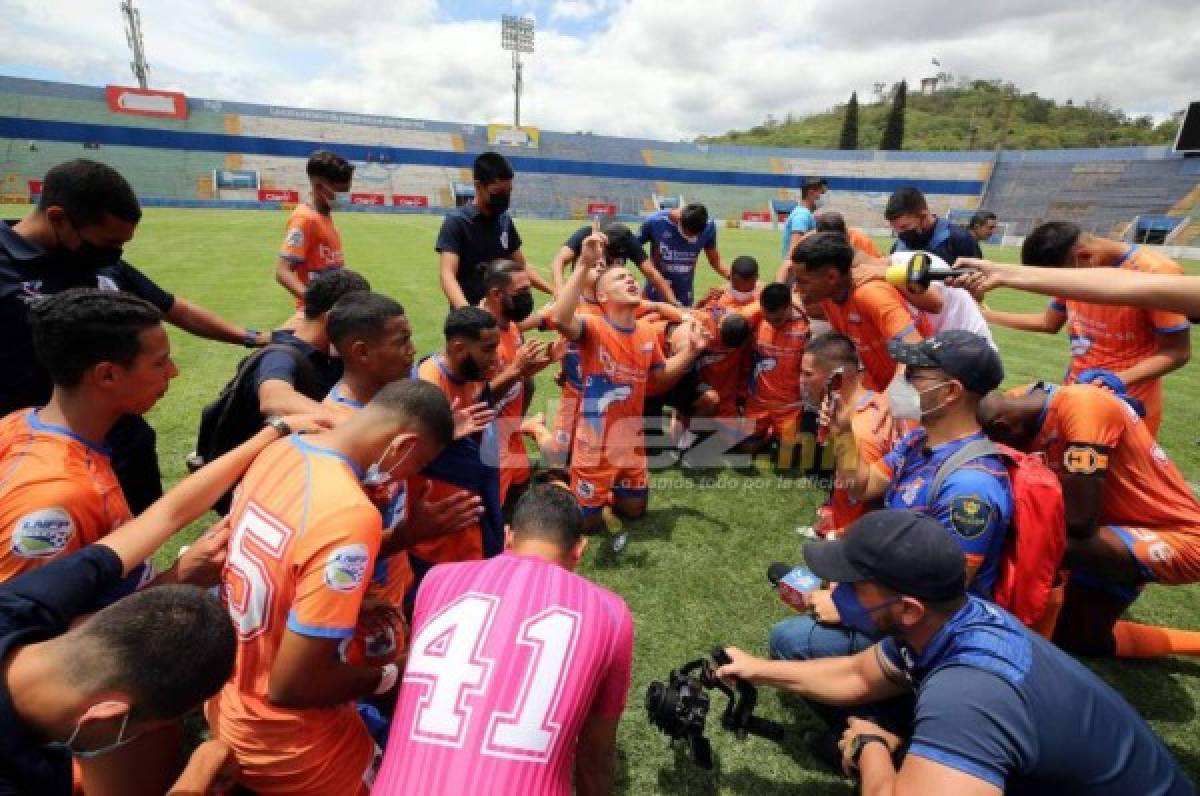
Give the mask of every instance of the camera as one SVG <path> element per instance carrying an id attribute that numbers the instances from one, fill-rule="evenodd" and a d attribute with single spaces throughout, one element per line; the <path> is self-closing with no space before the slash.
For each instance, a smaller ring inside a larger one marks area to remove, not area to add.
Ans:
<path id="1" fill-rule="evenodd" d="M 696 764 L 708 770 L 714 767 L 711 744 L 704 734 L 711 701 L 708 691 L 717 689 L 729 699 L 721 718 L 722 726 L 740 740 L 753 735 L 777 741 L 783 738 L 783 728 L 776 723 L 752 716 L 757 700 L 757 690 L 749 683 L 736 681 L 736 691 L 717 677 L 714 663 L 718 666 L 731 662 L 723 647 L 715 647 L 708 658 L 693 660 L 671 671 L 666 682 L 652 681 L 647 688 L 645 704 L 650 723 L 666 735 L 672 743 L 685 740 Z"/>

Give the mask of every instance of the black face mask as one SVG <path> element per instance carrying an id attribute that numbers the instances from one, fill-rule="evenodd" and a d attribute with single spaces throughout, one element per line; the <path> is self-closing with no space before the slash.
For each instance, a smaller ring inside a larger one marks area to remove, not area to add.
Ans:
<path id="1" fill-rule="evenodd" d="M 930 241 L 932 237 L 932 229 L 927 232 L 921 231 L 918 227 L 907 231 L 897 233 L 897 237 L 905 244 L 907 248 L 914 251 L 923 249 Z"/>
<path id="2" fill-rule="evenodd" d="M 530 291 L 521 291 L 505 298 L 504 313 L 506 319 L 512 322 L 521 322 L 530 316 L 534 307 L 534 300 Z"/>
<path id="3" fill-rule="evenodd" d="M 460 371 L 463 379 L 467 381 L 479 381 L 483 379 L 483 373 L 482 369 L 472 356 L 468 355 L 464 360 L 460 366 Z"/>
<path id="4" fill-rule="evenodd" d="M 488 195 L 487 206 L 490 213 L 494 215 L 498 215 L 503 213 L 510 207 L 511 195 L 508 191 L 501 193 Z"/>
<path id="5" fill-rule="evenodd" d="M 75 267 L 88 270 L 96 270 L 115 265 L 120 262 L 123 255 L 123 249 L 119 247 L 101 247 L 85 240 L 77 249 L 64 251 L 63 256 Z"/>

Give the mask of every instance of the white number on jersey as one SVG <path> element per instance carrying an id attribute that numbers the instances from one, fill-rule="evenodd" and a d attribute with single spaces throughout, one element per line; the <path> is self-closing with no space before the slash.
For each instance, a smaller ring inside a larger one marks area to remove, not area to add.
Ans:
<path id="1" fill-rule="evenodd" d="M 226 566 L 227 577 L 235 582 L 225 584 L 225 596 L 228 610 L 241 639 L 248 640 L 262 633 L 274 598 L 274 590 L 263 564 L 264 558 L 279 560 L 292 534 L 290 529 L 271 518 L 255 504 L 249 502 L 238 525 L 231 535 Z"/>

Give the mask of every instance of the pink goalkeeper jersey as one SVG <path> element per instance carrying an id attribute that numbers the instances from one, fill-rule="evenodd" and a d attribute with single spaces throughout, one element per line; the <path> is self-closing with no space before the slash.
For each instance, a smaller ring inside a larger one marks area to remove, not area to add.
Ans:
<path id="1" fill-rule="evenodd" d="M 432 569 L 420 587 L 414 612 L 412 644 L 389 740 L 373 794 L 535 796 L 570 793 L 577 736 L 589 715 L 617 718 L 623 711 L 631 677 L 633 626 L 631 615 L 622 598 L 559 566 L 541 559 L 507 553 L 493 559 L 440 565 Z"/>

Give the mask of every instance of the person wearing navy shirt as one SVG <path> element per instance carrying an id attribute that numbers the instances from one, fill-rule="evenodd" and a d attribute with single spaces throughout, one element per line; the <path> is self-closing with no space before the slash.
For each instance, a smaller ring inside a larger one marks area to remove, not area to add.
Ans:
<path id="1" fill-rule="evenodd" d="M 892 193 L 885 207 L 885 217 L 896 234 L 897 240 L 892 249 L 892 253 L 907 251 L 924 251 L 938 256 L 951 265 L 960 257 L 980 258 L 983 254 L 978 241 L 966 228 L 952 224 L 930 212 L 925 196 L 916 187 L 903 187 Z"/>
<path id="2" fill-rule="evenodd" d="M 455 209 L 445 216 L 435 243 L 435 249 L 439 254 L 440 284 L 452 309 L 478 305 L 485 293 L 478 267 L 481 263 L 499 259 L 511 260 L 518 263 L 528 271 L 532 286 L 547 294 L 554 292 L 543 278 L 529 266 L 521 249 L 522 240 L 509 213 L 514 176 L 514 172 L 508 160 L 498 153 L 486 152 L 476 157 L 473 164 L 474 196 L 472 201 Z"/>
<path id="3" fill-rule="evenodd" d="M 861 501 L 882 500 L 886 508 L 914 511 L 933 518 L 962 551 L 966 562 L 965 576 L 971 593 L 990 600 L 1014 509 L 1011 484 L 1003 462 L 996 456 L 975 457 L 950 473 L 942 474 L 935 493 L 932 488 L 943 463 L 964 447 L 985 438 L 976 415 L 980 400 L 1003 382 L 1003 367 L 998 355 L 983 338 L 966 331 L 949 330 L 917 343 L 893 343 L 888 349 L 897 362 L 907 365 L 905 377 L 896 380 L 888 389 L 889 404 L 897 420 L 920 420 L 921 426 L 907 435 L 890 453 L 858 477 L 862 482 Z M 809 659 L 850 654 L 868 647 L 879 639 L 845 621 L 831 592 L 823 591 L 813 593 L 813 615 L 792 617 L 776 624 L 769 635 L 772 657 L 787 659 Z M 875 711 L 882 720 L 904 710 L 903 706 L 883 705 Z M 844 712 L 825 716 L 835 733 L 845 719 Z"/>
<path id="4" fill-rule="evenodd" d="M 80 159 L 59 164 L 48 171 L 43 180 L 43 191 L 35 210 L 19 221 L 0 223 L 0 369 L 0 416 L 25 407 L 42 405 L 49 399 L 53 384 L 35 356 L 27 307 L 39 297 L 57 294 L 72 288 L 87 287 L 128 292 L 153 304 L 170 323 L 194 335 L 223 342 L 253 346 L 266 345 L 266 335 L 231 323 L 200 306 L 167 292 L 123 259 L 123 248 L 133 237 L 142 212 L 130 184 L 111 167 L 94 161 Z M 153 430 L 141 417 L 129 416 L 116 423 L 105 443 L 113 449 L 113 465 L 132 510 L 137 513 L 162 494 Z"/>
<path id="5" fill-rule="evenodd" d="M 965 591 L 965 560 L 961 549 L 935 520 L 906 511 L 886 510 L 870 513 L 851 525 L 842 539 L 810 543 L 803 554 L 815 576 L 838 584 L 835 593 L 844 620 L 867 634 L 884 636 L 880 643 L 852 655 L 815 661 L 769 661 L 729 647 L 730 663 L 717 669 L 719 677 L 784 689 L 813 703 L 850 708 L 908 695 L 916 705 L 905 726 L 889 730 L 863 718 L 851 718 L 838 744 L 843 770 L 858 777 L 862 794 L 912 793 L 961 796 L 993 796 L 1004 793 L 1106 796 L 1185 796 L 1196 789 L 1138 712 L 1087 668 L 1028 629 L 1006 611 Z"/>
<path id="6" fill-rule="evenodd" d="M 722 279 L 729 280 L 729 270 L 722 263 L 718 248 L 716 227 L 704 205 L 692 203 L 682 207 L 656 212 L 644 221 L 638 235 L 638 244 L 650 244 L 650 257 L 656 269 L 670 283 L 677 305 L 689 306 L 693 304 L 693 290 L 695 270 L 700 253 L 704 253 L 710 265 Z M 643 293 L 648 300 L 664 302 L 670 300 L 648 282 Z"/>

